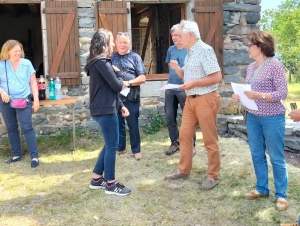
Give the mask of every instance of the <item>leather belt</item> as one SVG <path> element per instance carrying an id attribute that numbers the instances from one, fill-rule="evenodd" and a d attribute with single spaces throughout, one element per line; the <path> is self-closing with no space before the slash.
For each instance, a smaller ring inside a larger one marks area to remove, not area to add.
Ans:
<path id="1" fill-rule="evenodd" d="M 193 95 L 188 96 L 191 98 L 195 98 L 199 96 L 202 96 L 200 95 L 195 94 Z"/>

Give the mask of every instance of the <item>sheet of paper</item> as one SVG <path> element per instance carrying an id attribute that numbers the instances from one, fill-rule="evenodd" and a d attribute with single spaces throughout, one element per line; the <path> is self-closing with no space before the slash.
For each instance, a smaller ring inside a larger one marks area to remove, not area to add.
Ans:
<path id="1" fill-rule="evenodd" d="M 177 88 L 182 85 L 174 84 L 168 84 L 164 86 L 157 90 L 161 90 L 172 89 Z"/>
<path id="2" fill-rule="evenodd" d="M 126 87 L 122 89 L 120 93 L 121 94 L 126 97 L 128 94 L 130 90 L 130 88 Z"/>
<path id="3" fill-rule="evenodd" d="M 245 96 L 244 91 L 251 91 L 251 85 L 249 84 L 239 84 L 231 82 L 232 88 L 235 94 L 239 95 L 240 102 L 247 108 L 253 110 L 258 110 L 258 108 L 254 100 L 252 100 L 248 99 L 246 95 Z"/>
<path id="4" fill-rule="evenodd" d="M 281 103 L 285 108 L 288 112 L 289 113 L 291 113 L 291 110 L 287 108 L 287 107 L 282 99 L 280 101 Z"/>

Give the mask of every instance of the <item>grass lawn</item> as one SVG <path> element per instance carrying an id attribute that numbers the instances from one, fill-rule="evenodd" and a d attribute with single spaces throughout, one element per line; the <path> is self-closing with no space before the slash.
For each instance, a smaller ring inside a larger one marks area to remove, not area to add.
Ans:
<path id="1" fill-rule="evenodd" d="M 197 153 L 193 160 L 193 167 L 190 179 L 171 182 L 163 181 L 164 175 L 172 173 L 176 170 L 179 159 L 179 152 L 172 156 L 165 156 L 164 151 L 169 146 L 168 131 L 164 129 L 153 135 L 142 134 L 142 151 L 144 158 L 140 161 L 136 161 L 128 152 L 121 156 L 117 156 L 116 169 L 116 178 L 130 188 L 133 192 L 129 196 L 121 197 L 105 194 L 103 190 L 90 190 L 88 186 L 92 175 L 92 171 L 98 154 L 103 144 L 99 134 L 94 135 L 86 134 L 77 135 L 77 150 L 73 153 L 69 152 L 71 145 L 71 135 L 48 139 L 39 139 L 38 143 L 40 151 L 40 166 L 34 169 L 30 168 L 30 159 L 27 152 L 22 161 L 8 165 L 3 162 L 12 155 L 6 142 L 1 144 L 0 165 L 0 225 L 41 225 L 45 226 L 64 225 L 99 225 L 104 226 L 117 225 L 152 226 L 156 225 L 201 226 L 217 225 L 258 226 L 277 225 L 281 222 L 295 221 L 300 211 L 299 207 L 300 193 L 300 169 L 288 164 L 289 178 L 288 200 L 290 207 L 285 211 L 280 212 L 275 209 L 274 187 L 271 168 L 269 178 L 271 194 L 269 198 L 254 200 L 245 200 L 242 195 L 255 187 L 255 177 L 249 150 L 247 143 L 234 138 L 220 138 L 221 156 L 222 165 L 219 185 L 210 191 L 201 191 L 199 187 L 206 175 L 207 165 L 206 151 L 202 148 L 203 142 L 201 133 L 197 132 Z"/>

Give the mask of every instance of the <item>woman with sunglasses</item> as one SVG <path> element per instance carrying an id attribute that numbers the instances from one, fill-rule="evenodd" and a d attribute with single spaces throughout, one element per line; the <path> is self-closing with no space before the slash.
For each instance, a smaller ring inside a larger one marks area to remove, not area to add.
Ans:
<path id="1" fill-rule="evenodd" d="M 258 107 L 258 110 L 247 109 L 246 124 L 250 149 L 256 177 L 256 189 L 245 194 L 244 197 L 247 199 L 255 199 L 263 197 L 268 197 L 270 193 L 268 181 L 268 167 L 266 153 L 267 149 L 269 155 L 273 170 L 274 183 L 275 187 L 276 207 L 277 210 L 285 210 L 288 206 L 286 190 L 288 186 L 288 176 L 284 152 L 285 120 L 285 109 L 280 102 L 281 98 L 283 101 L 287 96 L 287 86 L 285 74 L 285 68 L 281 62 L 274 57 L 275 53 L 275 44 L 274 39 L 269 33 L 262 31 L 251 31 L 247 36 L 249 40 L 248 49 L 249 57 L 255 60 L 247 68 L 246 84 L 251 84 L 251 91 L 245 91 L 245 95 L 251 100 L 254 100 Z M 234 102 L 239 102 L 239 95 L 233 94 L 232 97 Z"/>
<path id="2" fill-rule="evenodd" d="M 113 67 L 111 61 L 108 57 L 112 53 L 114 45 L 112 32 L 100 28 L 93 36 L 90 47 L 90 52 L 85 69 L 89 77 L 90 75 L 90 113 L 93 118 L 100 126 L 104 141 L 104 146 L 99 156 L 93 171 L 94 173 L 93 177 L 89 186 L 92 189 L 105 189 L 105 194 L 113 194 L 122 196 L 130 194 L 131 190 L 126 187 L 115 179 L 115 170 L 116 154 L 119 138 L 119 130 L 118 117 L 117 113 L 120 111 L 124 118 L 130 114 L 119 98 L 119 93 L 123 87 L 123 81 L 120 72 L 117 68 Z"/>

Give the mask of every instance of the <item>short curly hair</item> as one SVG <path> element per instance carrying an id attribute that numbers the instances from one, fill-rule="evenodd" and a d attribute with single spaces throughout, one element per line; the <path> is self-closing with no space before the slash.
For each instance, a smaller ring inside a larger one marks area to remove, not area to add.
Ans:
<path id="1" fill-rule="evenodd" d="M 273 36 L 269 33 L 264 31 L 254 30 L 252 31 L 250 31 L 247 35 L 248 38 L 251 43 L 261 48 L 261 52 L 267 57 L 273 57 L 275 54 L 275 40 Z"/>

